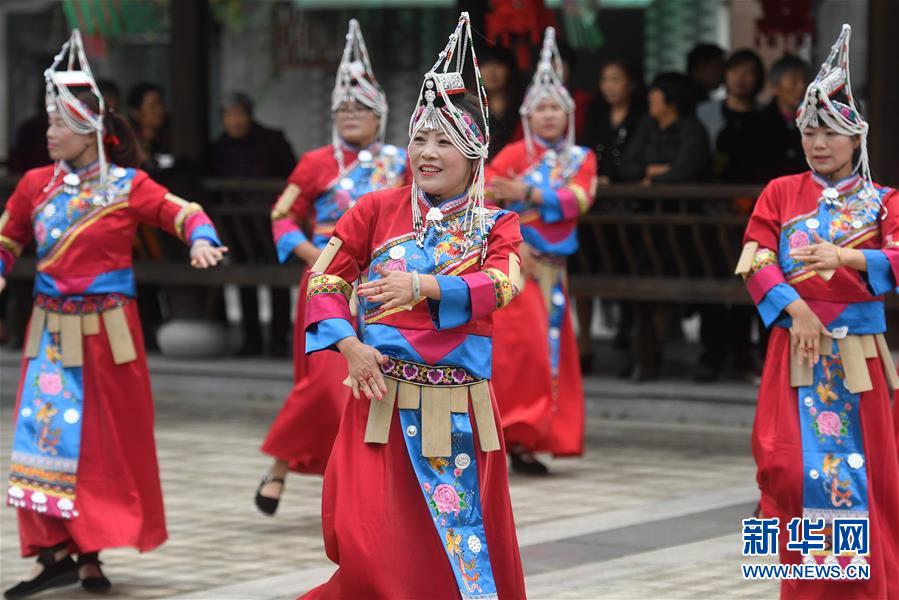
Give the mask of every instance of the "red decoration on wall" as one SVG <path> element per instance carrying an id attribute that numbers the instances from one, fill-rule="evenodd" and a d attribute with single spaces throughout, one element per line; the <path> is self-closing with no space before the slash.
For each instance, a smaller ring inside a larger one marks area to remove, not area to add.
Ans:
<path id="1" fill-rule="evenodd" d="M 556 26 L 555 14 L 544 6 L 543 0 L 492 0 L 491 5 L 485 16 L 486 35 L 492 41 L 515 52 L 518 60 L 518 67 L 525 71 L 531 67 L 532 49 L 540 43 L 546 26 Z"/>
<path id="2" fill-rule="evenodd" d="M 770 45 L 775 45 L 777 37 L 783 37 L 786 43 L 795 47 L 801 45 L 805 36 L 814 36 L 814 20 L 811 9 L 811 0 L 760 0 L 764 16 L 756 21 L 756 41 L 758 45 L 760 37 L 765 37 Z"/>

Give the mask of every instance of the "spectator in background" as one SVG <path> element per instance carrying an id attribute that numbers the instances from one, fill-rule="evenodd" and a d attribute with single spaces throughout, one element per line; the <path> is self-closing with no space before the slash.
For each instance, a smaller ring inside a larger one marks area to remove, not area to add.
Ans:
<path id="1" fill-rule="evenodd" d="M 297 159 L 290 145 L 282 131 L 262 126 L 253 119 L 253 102 L 244 92 L 233 92 L 226 95 L 221 107 L 223 132 L 211 145 L 209 155 L 209 171 L 214 175 L 232 177 L 259 177 L 286 178 L 292 171 Z M 262 326 L 260 322 L 257 287 L 240 287 L 243 339 L 239 355 L 246 356 L 262 354 L 263 346 Z M 269 350 L 272 356 L 283 357 L 288 356 L 288 334 L 290 330 L 290 297 L 288 289 L 271 288 L 272 308 Z M 271 243 L 270 238 L 260 238 L 252 234 L 246 237 L 255 247 L 248 249 L 241 245 L 234 232 L 232 221 L 222 221 L 223 233 L 229 240 L 236 260 L 244 262 L 275 255 Z M 268 205 L 271 199 L 266 197 L 257 199 Z"/>
<path id="2" fill-rule="evenodd" d="M 174 161 L 171 152 L 166 110 L 164 104 L 162 87 L 151 83 L 143 82 L 132 87 L 127 96 L 128 117 L 141 149 L 142 159 L 141 167 L 159 177 L 175 194 L 187 195 L 178 181 L 167 177 L 159 171 L 173 167 Z M 168 307 L 167 296 L 160 285 L 153 283 L 137 283 L 138 306 L 142 325 L 146 333 L 146 344 L 149 351 L 158 349 L 156 332 L 164 322 L 164 306 Z M 164 257 L 166 241 L 159 238 L 153 228 L 142 224 L 139 228 L 135 240 L 135 258 L 144 261 L 158 262 Z"/>
<path id="3" fill-rule="evenodd" d="M 687 56 L 687 74 L 695 83 L 696 90 L 699 95 L 698 102 L 708 99 L 722 84 L 724 75 L 725 53 L 723 49 L 714 44 L 703 43 L 695 46 Z"/>
<path id="4" fill-rule="evenodd" d="M 623 57 L 608 59 L 600 70 L 599 85 L 599 95 L 588 105 L 586 123 L 579 143 L 594 150 L 597 158 L 600 183 L 607 183 L 621 179 L 619 173 L 625 150 L 646 110 L 644 84 L 640 70 L 634 63 Z"/>
<path id="5" fill-rule="evenodd" d="M 101 79 L 97 81 L 97 85 L 103 97 L 106 107 L 112 112 L 116 113 L 120 112 L 121 106 L 121 92 L 119 87 L 113 80 Z"/>
<path id="6" fill-rule="evenodd" d="M 703 127 L 694 117 L 696 97 L 694 82 L 686 75 L 668 72 L 656 76 L 648 89 L 648 115 L 644 117 L 626 150 L 619 173 L 623 180 L 641 180 L 645 186 L 658 183 L 693 182 L 706 180 L 710 171 L 711 159 L 707 136 Z M 656 379 L 662 352 L 662 345 L 668 331 L 669 307 L 663 304 L 651 302 L 636 303 L 638 351 L 622 374 L 638 380 Z M 642 246 L 636 246 L 638 269 L 646 271 L 652 261 Z M 667 234 L 654 228 L 649 233 L 660 249 L 667 243 Z"/>
<path id="7" fill-rule="evenodd" d="M 647 96 L 648 114 L 641 120 L 633 139 L 627 146 L 619 171 L 620 179 L 627 181 L 641 180 L 644 184 L 699 181 L 707 179 L 710 165 L 710 155 L 707 135 L 703 127 L 694 117 L 696 99 L 692 81 L 684 74 L 669 72 L 656 76 L 649 88 Z"/>
<path id="8" fill-rule="evenodd" d="M 173 159 L 167 114 L 164 102 L 164 96 L 162 87 L 145 81 L 134 86 L 129 92 L 127 99 L 127 106 L 131 123 L 138 139 L 146 161 L 145 167 L 149 170 L 165 169 L 173 166 Z"/>
<path id="9" fill-rule="evenodd" d="M 766 149 L 756 98 L 764 86 L 764 66 L 758 54 L 748 48 L 735 52 L 726 60 L 724 73 L 726 96 L 721 100 L 707 100 L 698 106 L 696 115 L 707 131 L 710 145 L 715 156 L 715 178 L 722 183 L 754 183 L 762 181 L 763 159 Z"/>
<path id="10" fill-rule="evenodd" d="M 646 111 L 646 99 L 642 73 L 635 63 L 624 57 L 613 57 L 605 62 L 599 72 L 599 94 L 587 107 L 586 125 L 580 136 L 579 144 L 592 149 L 595 153 L 598 163 L 598 183 L 604 184 L 621 179 L 619 171 L 623 161 L 624 153 Z M 582 370 L 589 373 L 593 366 L 593 352 L 590 326 L 592 322 L 594 302 L 583 298 L 577 305 L 579 345 Z M 622 302 L 615 341 L 615 347 L 621 350 L 627 350 L 633 322 L 633 310 L 630 304 Z M 594 235 L 589 225 L 583 225 L 579 237 L 584 240 L 581 252 L 586 253 L 590 259 L 595 246 L 591 246 L 590 241 Z M 573 274 L 582 273 L 581 260 L 569 260 L 569 272 Z"/>
<path id="11" fill-rule="evenodd" d="M 774 96 L 770 104 L 761 111 L 761 115 L 766 143 L 763 155 L 768 159 L 765 171 L 765 180 L 787 175 L 800 173 L 808 169 L 801 141 L 801 135 L 795 123 L 796 112 L 802 100 L 810 78 L 810 69 L 808 63 L 795 55 L 787 54 L 777 61 L 770 70 L 769 80 Z"/>
<path id="12" fill-rule="evenodd" d="M 479 65 L 483 82 L 489 98 L 489 105 L 491 132 L 490 159 L 510 142 L 521 138 L 523 134 L 520 124 L 519 110 L 522 97 L 520 78 L 514 54 L 506 48 L 497 45 L 488 47 L 481 52 Z"/>
<path id="13" fill-rule="evenodd" d="M 769 143 L 765 138 L 761 114 L 757 108 L 756 99 L 764 84 L 764 66 L 758 54 L 746 48 L 733 53 L 726 61 L 724 73 L 726 96 L 723 100 L 709 100 L 698 106 L 697 115 L 707 130 L 714 155 L 715 180 L 724 184 L 764 183 Z M 741 377 L 751 381 L 755 378 L 756 363 L 751 340 L 751 331 L 755 311 L 749 306 L 731 306 L 721 303 L 698 306 L 701 319 L 700 334 L 703 350 L 694 376 L 697 381 L 707 382 L 718 379 L 732 360 L 733 371 Z M 705 231 L 708 247 L 718 247 L 719 243 L 712 232 Z M 740 240 L 734 238 L 732 251 L 736 253 L 740 251 Z M 730 271 L 730 265 L 721 264 L 718 269 Z M 799 94 L 804 93 L 804 85 Z"/>
<path id="14" fill-rule="evenodd" d="M 51 160 L 47 149 L 46 132 L 48 128 L 48 119 L 45 104 L 45 89 L 42 80 L 35 103 L 36 114 L 20 124 L 16 130 L 13 143 L 9 150 L 8 163 L 9 170 L 15 173 L 24 173 L 30 169 L 50 164 Z"/>

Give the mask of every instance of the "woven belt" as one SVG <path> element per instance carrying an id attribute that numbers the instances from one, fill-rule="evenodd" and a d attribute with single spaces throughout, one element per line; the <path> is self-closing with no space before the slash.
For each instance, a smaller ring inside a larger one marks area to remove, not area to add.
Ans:
<path id="1" fill-rule="evenodd" d="M 63 367 L 83 367 L 83 337 L 100 334 L 100 319 L 102 318 L 115 364 L 123 364 L 135 360 L 137 355 L 123 307 L 131 301 L 129 297 L 119 294 L 91 295 L 77 299 L 67 298 L 55 298 L 39 294 L 35 298 L 24 353 L 26 358 L 36 358 L 39 354 L 42 335 L 45 328 L 50 334 L 58 334 Z"/>
<path id="2" fill-rule="evenodd" d="M 501 449 L 487 381 L 475 377 L 460 367 L 425 365 L 389 357 L 382 367 L 388 392 L 379 400 L 371 400 L 365 435 L 365 442 L 387 444 L 395 403 L 398 409 L 422 410 L 422 455 L 426 457 L 446 457 L 452 455 L 452 413 L 468 413 L 470 397 L 481 450 L 487 452 Z"/>

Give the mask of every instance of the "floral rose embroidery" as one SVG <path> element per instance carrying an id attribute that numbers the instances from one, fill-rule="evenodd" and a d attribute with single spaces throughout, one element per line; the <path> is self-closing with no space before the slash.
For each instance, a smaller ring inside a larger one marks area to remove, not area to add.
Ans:
<path id="1" fill-rule="evenodd" d="M 42 393 L 48 395 L 58 395 L 62 390 L 62 383 L 60 375 L 57 373 L 41 373 L 39 376 L 39 388 Z"/>
<path id="2" fill-rule="evenodd" d="M 388 272 L 394 271 L 395 272 L 405 272 L 407 269 L 406 261 L 403 259 L 388 259 L 384 264 L 384 270 Z"/>
<path id="3" fill-rule="evenodd" d="M 809 245 L 809 239 L 807 234 L 803 231 L 799 231 L 792 234 L 789 238 L 789 245 L 790 249 L 802 248 Z"/>
<path id="4" fill-rule="evenodd" d="M 458 494 L 453 486 L 446 484 L 440 484 L 435 489 L 432 498 L 437 508 L 438 512 L 443 514 L 452 513 L 458 516 L 460 511 L 460 499 Z"/>
<path id="5" fill-rule="evenodd" d="M 819 433 L 823 435 L 830 435 L 838 438 L 841 434 L 842 423 L 840 417 L 835 413 L 831 411 L 823 411 L 818 415 L 816 420 L 818 427 Z"/>
<path id="6" fill-rule="evenodd" d="M 438 384 L 444 379 L 444 375 L 442 370 L 438 369 L 429 369 L 427 375 L 429 382 L 433 384 Z"/>
<path id="7" fill-rule="evenodd" d="M 39 244 L 43 244 L 46 239 L 46 227 L 42 221 L 38 221 L 34 227 L 35 238 Z"/>

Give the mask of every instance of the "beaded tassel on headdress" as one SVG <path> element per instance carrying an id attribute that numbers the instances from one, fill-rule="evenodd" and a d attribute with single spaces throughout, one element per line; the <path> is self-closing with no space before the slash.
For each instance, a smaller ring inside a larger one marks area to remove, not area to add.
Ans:
<path id="1" fill-rule="evenodd" d="M 541 101 L 547 99 L 554 101 L 568 114 L 569 121 L 562 151 L 563 155 L 567 154 L 574 145 L 575 135 L 574 119 L 575 107 L 574 100 L 564 85 L 562 76 L 563 72 L 561 57 L 556 41 L 555 31 L 554 27 L 547 27 L 539 60 L 535 73 L 530 83 L 519 111 L 521 116 L 526 146 L 529 155 L 533 156 L 535 151 L 533 135 L 530 129 L 528 118 L 534 112 Z"/>
<path id="2" fill-rule="evenodd" d="M 462 11 L 456 27 L 434 65 L 425 75 L 417 103 L 410 120 L 409 131 L 410 140 L 419 132 L 425 130 L 441 130 L 466 158 L 476 161 L 471 183 L 468 192 L 468 199 L 463 224 L 467 237 L 467 251 L 475 242 L 475 227 L 476 221 L 482 242 L 481 253 L 481 264 L 486 258 L 487 242 L 484 200 L 485 192 L 485 166 L 490 139 L 487 97 L 474 49 L 469 14 Z M 481 132 L 471 117 L 452 103 L 450 95 L 466 93 L 462 72 L 469 50 L 475 75 L 480 115 L 485 125 L 485 131 Z M 417 245 L 423 246 L 425 233 L 431 221 L 436 221 L 438 225 L 443 216 L 438 209 L 432 218 L 430 210 L 426 221 L 422 219 L 419 203 L 420 191 L 417 184 L 413 181 L 411 198 L 413 217 L 413 224 Z M 454 69 L 449 70 L 455 57 Z"/>
<path id="3" fill-rule="evenodd" d="M 859 160 L 852 170 L 858 173 L 864 182 L 866 193 L 874 197 L 879 197 L 874 188 L 869 162 L 867 146 L 868 124 L 858 111 L 851 85 L 849 66 L 849 44 L 851 33 L 851 26 L 844 23 L 840 35 L 832 47 L 827 59 L 823 62 L 816 77 L 807 88 L 804 99 L 797 112 L 796 123 L 800 131 L 808 127 L 824 126 L 840 134 L 850 136 L 860 136 Z M 886 210 L 883 206 L 882 215 L 886 216 Z"/>
<path id="4" fill-rule="evenodd" d="M 337 111 L 342 104 L 355 101 L 373 110 L 380 118 L 378 140 L 383 145 L 386 131 L 388 106 L 386 97 L 373 72 L 365 43 L 359 23 L 356 19 L 350 19 L 346 41 L 331 97 L 331 112 Z M 335 123 L 332 127 L 332 144 L 340 173 L 344 173 L 343 155 L 340 137 Z"/>
<path id="5" fill-rule="evenodd" d="M 104 99 L 94 79 L 87 59 L 79 29 L 73 29 L 69 40 L 62 47 L 50 66 L 44 72 L 46 87 L 45 105 L 48 112 L 57 112 L 72 131 L 79 134 L 95 133 L 97 138 L 97 147 L 100 172 L 100 190 L 104 203 L 110 200 L 107 186 L 108 164 L 104 144 L 104 134 L 103 117 L 105 110 Z M 69 87 L 88 87 L 97 99 L 99 106 L 99 113 L 95 113 L 72 93 Z M 59 175 L 61 164 L 57 161 L 53 175 L 45 190 L 51 188 Z M 56 70 L 68 57 L 66 69 Z"/>

